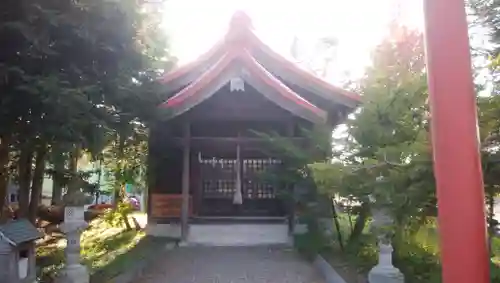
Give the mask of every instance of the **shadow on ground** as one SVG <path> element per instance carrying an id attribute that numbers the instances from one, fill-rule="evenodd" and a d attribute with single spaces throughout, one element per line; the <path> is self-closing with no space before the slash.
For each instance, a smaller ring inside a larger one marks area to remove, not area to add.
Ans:
<path id="1" fill-rule="evenodd" d="M 91 276 L 91 283 L 103 283 L 107 282 L 111 279 L 123 274 L 123 273 L 132 271 L 133 269 L 145 264 L 153 257 L 163 250 L 168 240 L 164 239 L 146 236 L 138 241 L 136 245 L 127 251 L 117 256 L 112 260 L 95 271 Z M 118 238 L 117 241 L 121 241 Z"/>

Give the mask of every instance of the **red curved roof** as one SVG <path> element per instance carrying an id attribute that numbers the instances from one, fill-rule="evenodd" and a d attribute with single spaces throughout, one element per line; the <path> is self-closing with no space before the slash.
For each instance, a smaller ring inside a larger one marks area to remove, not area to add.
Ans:
<path id="1" fill-rule="evenodd" d="M 219 41 L 207 52 L 202 55 L 196 60 L 184 65 L 179 67 L 172 71 L 167 73 L 162 77 L 158 80 L 164 83 L 167 83 L 184 75 L 185 75 L 194 69 L 197 68 L 200 62 L 208 60 L 213 57 L 217 54 L 221 52 L 223 41 Z"/>
<path id="2" fill-rule="evenodd" d="M 276 64 L 290 72 L 294 78 L 298 78 L 302 81 L 306 81 L 306 85 L 314 85 L 316 89 L 320 89 L 329 94 L 334 94 L 342 96 L 343 101 L 348 101 L 348 106 L 357 105 L 361 99 L 359 95 L 342 89 L 331 84 L 302 69 L 279 54 L 275 52 L 261 41 L 253 32 L 251 20 L 245 12 L 237 12 L 232 17 L 229 29 L 224 39 L 220 41 L 207 52 L 194 61 L 170 72 L 159 79 L 164 84 L 175 84 L 183 81 L 191 81 L 182 90 L 162 104 L 161 107 L 175 107 L 191 96 L 196 96 L 207 85 L 221 74 L 225 69 L 229 68 L 231 63 L 237 61 L 243 63 L 244 67 L 254 76 L 288 101 L 292 101 L 299 107 L 323 117 L 327 113 L 293 91 L 266 69 L 252 54 L 255 50 L 262 52 Z M 193 76 L 198 79 L 192 80 Z M 199 75 L 195 75 L 197 71 Z"/>
<path id="3" fill-rule="evenodd" d="M 214 66 L 195 81 L 186 87 L 178 93 L 169 99 L 163 104 L 160 106 L 167 107 L 171 107 L 177 105 L 188 97 L 194 94 L 202 89 L 206 85 L 211 81 L 215 79 L 222 71 L 228 67 L 231 62 L 235 57 L 235 53 L 231 52 L 223 55 L 223 56 Z"/>
<path id="4" fill-rule="evenodd" d="M 292 100 L 296 103 L 304 106 L 317 113 L 321 111 L 320 109 L 299 95 L 294 92 L 280 81 L 273 76 L 252 57 L 247 50 L 240 56 L 245 65 L 253 75 L 259 77 L 259 79 L 263 80 L 266 84 L 271 86 L 278 90 L 280 94 Z"/>
<path id="5" fill-rule="evenodd" d="M 227 53 L 212 67 L 196 80 L 165 102 L 159 106 L 165 108 L 173 108 L 178 107 L 184 109 L 176 114 L 180 114 L 188 110 L 197 105 L 215 93 L 201 93 L 211 82 L 216 81 L 219 76 L 229 67 L 232 62 L 239 61 L 242 65 L 253 77 L 272 89 L 283 98 L 291 102 L 287 105 L 278 104 L 287 110 L 293 111 L 290 105 L 293 104 L 300 108 L 304 114 L 297 114 L 313 122 L 325 122 L 327 117 L 327 113 L 303 98 L 285 85 L 276 78 L 267 72 L 250 54 L 247 50 L 232 49 Z M 198 95 L 205 96 L 195 100 L 195 102 L 187 100 Z M 269 97 L 270 100 L 277 101 L 277 98 Z M 188 103 L 191 105 L 182 105 Z"/>

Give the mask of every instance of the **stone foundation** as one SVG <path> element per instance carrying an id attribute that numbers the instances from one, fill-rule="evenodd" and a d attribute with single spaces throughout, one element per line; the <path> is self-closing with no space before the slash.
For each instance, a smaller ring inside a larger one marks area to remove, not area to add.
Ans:
<path id="1" fill-rule="evenodd" d="M 171 238 L 180 239 L 181 237 L 181 225 L 178 223 L 161 224 L 153 223 L 148 223 L 146 226 L 146 233 L 148 236 L 161 237 L 167 237 Z"/>
<path id="2" fill-rule="evenodd" d="M 206 224 L 190 224 L 187 241 L 180 245 L 229 246 L 246 246 L 269 245 L 292 245 L 292 241 L 288 231 L 288 225 L 285 223 L 275 224 L 243 223 L 214 224 L 208 223 Z M 180 223 L 168 223 L 164 224 L 154 223 L 148 223 L 146 226 L 146 232 L 147 236 L 162 237 L 181 239 L 181 227 Z"/>
<path id="3" fill-rule="evenodd" d="M 187 244 L 192 245 L 223 246 L 247 246 L 270 245 L 291 245 L 288 233 L 288 226 L 285 224 L 191 224 Z"/>

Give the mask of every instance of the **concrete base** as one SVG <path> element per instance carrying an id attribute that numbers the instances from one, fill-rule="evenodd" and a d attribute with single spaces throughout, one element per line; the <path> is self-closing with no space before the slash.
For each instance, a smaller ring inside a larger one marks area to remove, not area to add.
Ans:
<path id="1" fill-rule="evenodd" d="M 192 245 L 217 246 L 247 246 L 270 245 L 291 245 L 290 238 L 288 232 L 288 226 L 285 224 L 191 224 L 187 244 Z"/>
<path id="2" fill-rule="evenodd" d="M 146 233 L 148 236 L 161 237 L 167 237 L 171 238 L 180 239 L 181 237 L 181 225 L 176 223 L 164 224 L 148 223 L 146 226 Z"/>
<path id="3" fill-rule="evenodd" d="M 318 255 L 314 261 L 313 264 L 321 273 L 326 283 L 346 283 L 345 281 L 335 270 L 321 255 Z"/>
<path id="4" fill-rule="evenodd" d="M 63 268 L 55 282 L 60 283 L 89 283 L 90 280 L 89 273 L 86 267 L 82 265 L 71 265 Z"/>
<path id="5" fill-rule="evenodd" d="M 368 279 L 369 283 L 404 283 L 404 276 L 398 269 L 394 267 L 376 265 L 368 274 Z"/>
<path id="6" fill-rule="evenodd" d="M 307 233 L 308 231 L 308 229 L 307 224 L 300 223 L 296 223 L 294 226 L 293 233 L 295 235 L 302 235 Z"/>
<path id="7" fill-rule="evenodd" d="M 193 245 L 218 246 L 245 246 L 268 245 L 292 245 L 292 241 L 288 233 L 288 227 L 286 223 L 276 224 L 232 224 L 190 224 L 189 229 L 188 238 L 186 242 L 181 242 L 180 245 L 192 246 Z M 146 227 L 146 234 L 150 236 L 175 238 L 176 239 L 181 239 L 181 229 L 180 224 L 173 223 L 165 224 L 148 223 Z"/>

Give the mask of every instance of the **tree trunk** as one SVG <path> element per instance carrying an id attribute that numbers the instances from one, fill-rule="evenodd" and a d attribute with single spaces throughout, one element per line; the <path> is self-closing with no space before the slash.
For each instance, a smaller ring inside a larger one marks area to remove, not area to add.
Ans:
<path id="1" fill-rule="evenodd" d="M 339 248 L 340 246 L 341 251 L 345 251 L 344 246 L 341 228 L 340 227 L 340 223 L 338 218 L 338 214 L 335 205 L 335 201 L 332 197 L 331 200 L 331 202 L 332 212 L 334 220 L 335 227 L 337 232 L 337 239 L 339 243 Z"/>
<path id="2" fill-rule="evenodd" d="M 9 144 L 8 140 L 4 137 L 0 137 L 0 224 L 7 220 L 9 216 L 6 207 L 6 199 L 9 179 L 8 176 L 9 150 Z"/>
<path id="3" fill-rule="evenodd" d="M 33 175 L 33 180 L 32 184 L 31 197 L 29 208 L 29 219 L 34 225 L 36 222 L 37 213 L 40 202 L 40 196 L 42 189 L 44 177 L 47 150 L 45 145 L 39 147 L 36 152 L 35 167 Z"/>
<path id="4" fill-rule="evenodd" d="M 157 171 L 158 157 L 154 154 L 156 154 L 156 144 L 157 142 L 156 137 L 157 131 L 157 127 L 153 125 L 149 131 L 148 147 L 147 164 L 147 186 L 145 192 L 145 198 L 143 199 L 146 203 L 145 207 L 148 214 L 150 211 L 150 202 L 149 195 L 156 187 Z"/>
<path id="5" fill-rule="evenodd" d="M 79 190 L 81 186 L 75 185 L 78 184 L 77 179 L 76 179 L 78 175 L 78 159 L 80 155 L 80 148 L 78 145 L 74 145 L 76 146 L 69 152 L 69 157 L 68 168 L 70 176 L 70 179 L 68 183 L 67 190 L 67 195 L 75 191 L 73 190 Z"/>
<path id="6" fill-rule="evenodd" d="M 118 140 L 118 153 L 117 168 L 114 175 L 115 177 L 115 182 L 114 195 L 113 204 L 116 208 L 118 204 L 124 200 L 125 182 L 123 177 L 124 173 L 123 163 L 125 142 L 124 135 L 118 134 L 117 138 Z"/>
<path id="7" fill-rule="evenodd" d="M 365 227 L 369 214 L 369 204 L 367 203 L 362 203 L 361 208 L 360 206 L 360 211 L 357 218 L 353 229 L 348 241 L 350 245 L 351 244 L 357 241 L 361 235 Z"/>
<path id="8" fill-rule="evenodd" d="M 128 213 L 123 213 L 122 211 L 122 218 L 125 225 L 126 230 L 128 231 L 132 230 L 132 226 L 131 226 L 129 221 L 128 218 Z"/>
<path id="9" fill-rule="evenodd" d="M 53 183 L 52 188 L 51 205 L 58 205 L 62 203 L 62 196 L 64 183 L 62 178 L 65 170 L 65 161 L 61 151 L 56 147 L 54 147 L 54 153 L 53 151 L 54 159 L 54 174 L 52 177 Z"/>
<path id="10" fill-rule="evenodd" d="M 19 217 L 28 217 L 29 206 L 30 198 L 30 194 L 32 179 L 33 152 L 33 151 L 26 146 L 21 152 L 20 154 L 18 167 L 19 173 Z"/>
<path id="11" fill-rule="evenodd" d="M 349 230 L 351 234 L 353 232 L 353 228 L 352 211 L 352 205 L 350 201 L 349 204 L 349 209 L 348 207 L 347 211 L 349 226 Z"/>
<path id="12" fill-rule="evenodd" d="M 75 148 L 70 152 L 69 157 L 69 170 L 72 174 L 76 174 L 78 169 L 78 160 L 80 153 L 80 151 L 79 146 L 75 146 Z"/>
<path id="13" fill-rule="evenodd" d="M 102 155 L 101 158 L 99 160 L 99 166 L 98 179 L 98 183 L 97 188 L 95 192 L 95 204 L 98 204 L 99 202 L 99 198 L 101 194 L 101 183 L 103 168 L 103 160 Z"/>

